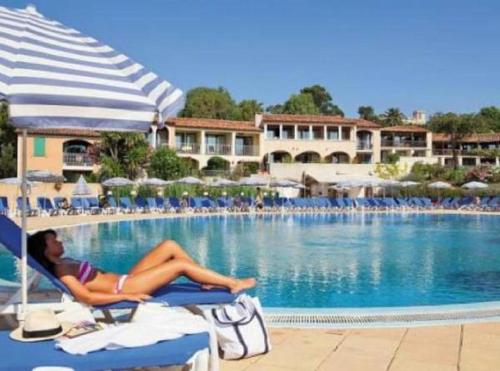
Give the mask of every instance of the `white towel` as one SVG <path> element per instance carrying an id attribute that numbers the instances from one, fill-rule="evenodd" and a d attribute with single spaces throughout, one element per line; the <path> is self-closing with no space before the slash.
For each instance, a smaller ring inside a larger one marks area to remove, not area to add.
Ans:
<path id="1" fill-rule="evenodd" d="M 162 341 L 175 339 L 185 335 L 206 332 L 209 330 L 209 325 L 202 317 L 196 316 L 181 308 L 169 308 L 156 305 L 146 304 L 139 308 L 134 318 L 133 322 L 111 326 L 106 329 L 84 335 L 71 339 L 63 339 L 57 342 L 55 346 L 71 354 L 78 355 L 84 355 L 90 352 L 96 351 L 104 349 L 110 350 L 123 348 L 147 346 Z"/>

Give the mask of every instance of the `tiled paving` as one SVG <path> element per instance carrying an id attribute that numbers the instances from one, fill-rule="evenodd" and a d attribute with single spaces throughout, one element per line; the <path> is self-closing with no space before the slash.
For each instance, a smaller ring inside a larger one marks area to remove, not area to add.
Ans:
<path id="1" fill-rule="evenodd" d="M 309 371 L 324 371 L 336 370 L 349 371 L 493 371 L 500 370 L 500 323 L 485 323 L 446 326 L 386 329 L 326 330 L 271 329 L 272 350 L 269 354 L 240 361 L 223 361 L 221 371 L 271 371 L 286 370 Z"/>

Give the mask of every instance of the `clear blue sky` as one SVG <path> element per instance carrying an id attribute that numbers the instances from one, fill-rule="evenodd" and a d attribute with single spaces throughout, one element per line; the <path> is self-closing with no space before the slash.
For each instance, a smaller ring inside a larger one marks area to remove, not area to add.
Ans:
<path id="1" fill-rule="evenodd" d="M 332 94 L 336 103 L 350 116 L 355 116 L 358 105 L 373 105 L 378 113 L 390 107 L 399 107 L 407 114 L 417 107 L 430 113 L 441 111 L 471 112 L 487 105 L 500 105 L 500 0 L 326 0 L 322 1 L 306 0 L 82 0 L 41 0 L 37 1 L 3 0 L 2 6 L 24 8 L 30 1 L 44 15 L 90 35 L 137 60 L 185 91 L 196 86 L 226 87 L 236 100 L 255 98 L 267 105 L 280 103 L 304 86 L 317 83 L 324 85 Z"/>

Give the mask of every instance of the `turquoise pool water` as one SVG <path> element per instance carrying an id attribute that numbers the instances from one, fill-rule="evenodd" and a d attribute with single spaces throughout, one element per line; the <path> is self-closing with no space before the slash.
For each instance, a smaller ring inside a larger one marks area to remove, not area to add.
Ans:
<path id="1" fill-rule="evenodd" d="M 219 216 L 132 221 L 73 227 L 59 231 L 69 256 L 88 259 L 107 271 L 127 272 L 131 265 L 150 248 L 163 239 L 176 239 L 201 264 L 226 274 L 258 277 L 258 286 L 252 293 L 258 295 L 266 307 L 311 308 L 433 305 L 500 300 L 500 216 L 433 215 L 388 213 L 388 214 L 295 215 Z M 15 279 L 18 275 L 14 261 L 4 250 L 0 248 L 0 278 Z"/>

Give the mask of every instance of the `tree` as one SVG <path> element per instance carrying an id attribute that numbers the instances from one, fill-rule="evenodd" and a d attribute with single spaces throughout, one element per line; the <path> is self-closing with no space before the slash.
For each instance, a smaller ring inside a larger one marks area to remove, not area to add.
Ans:
<path id="1" fill-rule="evenodd" d="M 283 106 L 282 104 L 279 104 L 275 105 L 271 105 L 266 108 L 266 112 L 268 112 L 272 114 L 279 114 L 283 113 Z"/>
<path id="2" fill-rule="evenodd" d="M 186 96 L 186 103 L 184 109 L 180 111 L 179 116 L 182 117 L 190 117 L 216 119 L 232 119 L 236 113 L 237 108 L 235 103 L 227 90 L 221 87 L 217 88 L 199 87 L 190 90 Z"/>
<path id="3" fill-rule="evenodd" d="M 119 176 L 127 177 L 131 179 L 135 179 L 143 173 L 144 169 L 150 158 L 150 152 L 149 145 L 144 135 L 139 133 L 127 133 L 107 132 L 101 134 L 100 142 L 96 148 L 97 157 L 101 164 L 101 168 L 99 172 L 99 178 L 102 179 Z"/>
<path id="4" fill-rule="evenodd" d="M 403 120 L 405 119 L 405 115 L 401 112 L 399 108 L 390 108 L 386 110 L 386 111 L 382 116 L 382 122 L 383 126 L 394 126 L 403 124 Z"/>
<path id="5" fill-rule="evenodd" d="M 305 87 L 300 90 L 300 94 L 310 94 L 312 97 L 315 105 L 318 109 L 321 114 L 325 115 L 344 116 L 344 112 L 336 105 L 332 102 L 332 97 L 325 87 L 317 84 L 307 87 Z"/>
<path id="6" fill-rule="evenodd" d="M 233 119 L 238 120 L 249 121 L 253 120 L 256 114 L 264 111 L 263 104 L 257 101 L 258 100 L 243 100 L 239 102 L 235 113 L 232 118 Z"/>
<path id="7" fill-rule="evenodd" d="M 8 106 L 6 103 L 2 103 L 0 107 L 0 178 L 11 177 L 16 176 L 17 170 L 16 154 L 17 150 L 17 135 L 14 127 L 10 124 L 8 110 Z"/>
<path id="8" fill-rule="evenodd" d="M 291 95 L 289 99 L 284 103 L 283 108 L 283 113 L 290 114 L 319 114 L 320 112 L 318 108 L 315 104 L 312 96 L 313 95 L 309 94 L 302 93 L 297 95 Z"/>
<path id="9" fill-rule="evenodd" d="M 366 120 L 375 122 L 379 120 L 372 106 L 360 106 L 357 111 L 359 115 L 360 118 Z"/>
<path id="10" fill-rule="evenodd" d="M 479 112 L 478 116 L 484 120 L 485 125 L 483 129 L 485 132 L 492 131 L 497 133 L 500 132 L 500 107 L 491 106 L 489 107 L 483 107 Z"/>
<path id="11" fill-rule="evenodd" d="M 162 147 L 155 150 L 152 155 L 148 172 L 148 176 L 155 177 L 166 180 L 182 178 L 190 174 L 191 168 L 188 163 L 178 156 L 175 151 L 166 147 Z"/>
<path id="12" fill-rule="evenodd" d="M 483 125 L 481 120 L 476 118 L 475 115 L 470 114 L 460 115 L 451 112 L 446 114 L 438 113 L 433 116 L 428 123 L 428 126 L 432 132 L 447 134 L 449 136 L 453 154 L 454 167 L 458 168 L 458 153 L 460 141 L 467 136 L 475 132 L 475 126 Z"/>

